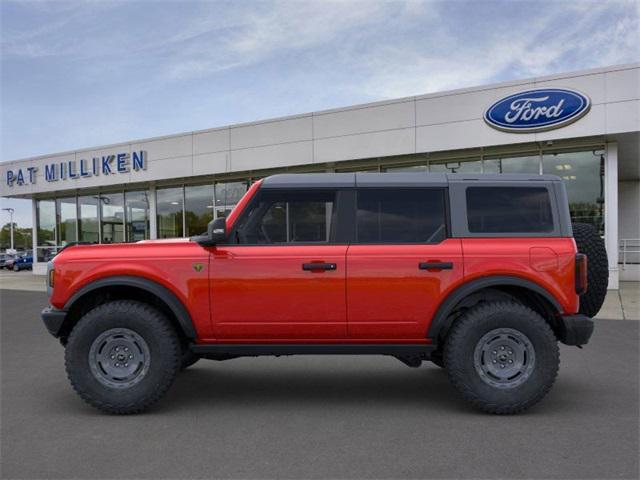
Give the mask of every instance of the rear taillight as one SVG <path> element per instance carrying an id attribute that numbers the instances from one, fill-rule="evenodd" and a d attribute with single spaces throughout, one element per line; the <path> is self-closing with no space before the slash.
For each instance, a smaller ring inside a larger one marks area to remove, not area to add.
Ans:
<path id="1" fill-rule="evenodd" d="M 587 268 L 587 255 L 579 253 L 575 257 L 575 292 L 579 295 L 586 293 L 588 287 Z"/>

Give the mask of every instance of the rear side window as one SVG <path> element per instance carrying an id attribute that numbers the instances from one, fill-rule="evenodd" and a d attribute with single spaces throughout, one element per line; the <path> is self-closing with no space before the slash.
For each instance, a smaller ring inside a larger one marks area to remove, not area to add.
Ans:
<path id="1" fill-rule="evenodd" d="M 554 228 L 549 192 L 546 188 L 538 187 L 469 187 L 466 191 L 467 214 L 469 231 L 473 233 L 537 233 L 552 232 Z"/>
<path id="2" fill-rule="evenodd" d="M 441 189 L 418 189 L 402 190 L 382 189 L 358 190 L 357 196 L 356 237 L 358 243 L 438 243 L 446 238 L 445 191 Z"/>

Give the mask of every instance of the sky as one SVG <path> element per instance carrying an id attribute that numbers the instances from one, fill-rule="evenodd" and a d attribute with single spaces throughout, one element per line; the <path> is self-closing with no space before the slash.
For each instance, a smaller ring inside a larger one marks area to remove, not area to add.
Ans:
<path id="1" fill-rule="evenodd" d="M 0 100 L 0 162 L 75 149 L 387 99 L 595 67 L 640 61 L 640 1 L 376 1 L 113 1 L 1 1 L 0 6 L 1 25 Z M 30 200 L 1 199 L 3 208 L 13 207 L 20 226 L 31 226 Z M 0 210 L 0 226 L 8 221 L 8 213 Z"/>

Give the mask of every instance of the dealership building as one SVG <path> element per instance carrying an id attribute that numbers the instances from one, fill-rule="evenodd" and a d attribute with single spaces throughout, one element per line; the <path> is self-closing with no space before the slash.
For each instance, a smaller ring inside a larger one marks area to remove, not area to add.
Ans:
<path id="1" fill-rule="evenodd" d="M 609 257 L 610 288 L 617 289 L 619 280 L 640 281 L 640 64 L 609 67 L 442 92 L 228 126 L 35 157 L 0 164 L 0 196 L 33 199 L 34 273 L 43 273 L 46 261 L 68 242 L 133 242 L 145 239 L 184 237 L 202 233 L 211 219 L 226 215 L 254 180 L 282 172 L 410 172 L 505 173 L 555 174 L 565 179 L 573 221 L 593 224 L 604 237 Z"/>

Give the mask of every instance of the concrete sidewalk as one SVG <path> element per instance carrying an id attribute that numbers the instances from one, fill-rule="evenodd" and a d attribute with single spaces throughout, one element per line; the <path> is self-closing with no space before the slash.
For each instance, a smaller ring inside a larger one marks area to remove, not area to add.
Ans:
<path id="1" fill-rule="evenodd" d="M 609 290 L 603 306 L 596 318 L 601 319 L 626 320 L 640 320 L 640 282 L 620 282 L 620 290 Z M 31 271 L 27 271 L 15 272 L 2 270 L 0 273 L 0 289 L 11 290 L 42 291 L 46 291 L 46 281 L 45 276 L 39 275 L 33 275 Z"/>

